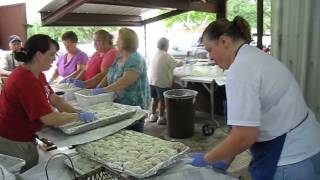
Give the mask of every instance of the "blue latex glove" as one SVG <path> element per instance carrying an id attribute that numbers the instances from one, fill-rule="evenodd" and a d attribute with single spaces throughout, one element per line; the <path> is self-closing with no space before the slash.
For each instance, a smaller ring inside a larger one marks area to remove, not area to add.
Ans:
<path id="1" fill-rule="evenodd" d="M 79 120 L 83 122 L 90 122 L 95 120 L 96 118 L 94 114 L 95 113 L 87 112 L 81 112 L 77 113 L 79 114 Z"/>
<path id="2" fill-rule="evenodd" d="M 215 169 L 220 169 L 218 170 L 226 171 L 228 168 L 229 166 L 230 165 L 221 160 L 213 162 L 214 163 L 209 163 L 204 160 L 205 153 L 193 153 L 195 154 L 190 155 L 194 158 L 192 162 L 190 163 L 194 166 L 199 167 L 205 167 L 210 166 Z"/>
<path id="3" fill-rule="evenodd" d="M 76 80 L 72 78 L 68 78 L 66 81 L 66 83 L 72 83 Z"/>
<path id="4" fill-rule="evenodd" d="M 67 78 L 62 80 L 58 83 L 60 84 L 65 83 L 72 83 L 76 80 L 71 78 Z"/>
<path id="5" fill-rule="evenodd" d="M 221 160 L 217 161 L 216 160 L 213 164 L 212 162 L 212 166 L 214 169 L 218 169 L 224 171 L 225 171 L 229 168 L 230 164 L 228 164 L 225 162 Z"/>
<path id="6" fill-rule="evenodd" d="M 108 92 L 103 88 L 96 88 L 94 89 L 90 89 L 90 94 L 92 95 L 96 95 Z"/>
<path id="7" fill-rule="evenodd" d="M 85 85 L 83 81 L 79 80 L 78 81 L 77 79 L 73 81 L 73 85 L 76 87 L 83 88 L 85 88 Z"/>
<path id="8" fill-rule="evenodd" d="M 58 82 L 60 83 L 58 84 L 67 83 L 67 80 L 69 79 L 64 79 Z"/>
<path id="9" fill-rule="evenodd" d="M 52 77 L 48 82 L 50 84 L 52 84 L 54 80 Z M 59 81 L 59 83 L 60 83 L 60 82 Z"/>
<path id="10" fill-rule="evenodd" d="M 205 153 L 195 153 L 190 156 L 193 157 L 193 159 L 191 163 L 191 165 L 195 166 L 196 167 L 203 167 L 210 166 L 210 163 L 206 162 L 204 159 Z"/>

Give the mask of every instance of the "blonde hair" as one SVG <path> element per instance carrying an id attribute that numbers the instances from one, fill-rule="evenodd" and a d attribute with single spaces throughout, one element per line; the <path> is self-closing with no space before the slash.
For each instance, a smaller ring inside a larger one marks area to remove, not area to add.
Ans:
<path id="1" fill-rule="evenodd" d="M 108 44 L 112 46 L 113 44 L 113 35 L 110 34 L 110 33 L 106 31 L 101 29 L 101 30 L 96 31 L 95 34 L 95 35 L 99 37 L 103 40 L 107 42 L 108 42 Z"/>
<path id="2" fill-rule="evenodd" d="M 121 41 L 121 48 L 127 51 L 134 52 L 138 49 L 139 42 L 138 41 L 138 37 L 136 33 L 136 32 L 131 29 L 127 28 L 121 28 L 119 31 L 118 39 Z"/>

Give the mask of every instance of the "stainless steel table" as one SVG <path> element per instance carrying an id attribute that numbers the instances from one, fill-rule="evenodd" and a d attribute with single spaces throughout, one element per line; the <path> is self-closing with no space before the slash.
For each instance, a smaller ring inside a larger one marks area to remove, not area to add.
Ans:
<path id="1" fill-rule="evenodd" d="M 183 160 L 169 167 L 160 171 L 157 175 L 148 178 L 145 180 L 192 180 L 196 179 L 209 180 L 213 179 L 228 180 L 235 180 L 239 178 L 230 174 L 224 174 L 213 170 L 208 168 L 200 168 L 194 167 L 187 163 L 191 160 Z M 73 179 L 74 175 L 71 169 L 67 167 L 64 163 L 65 157 L 59 156 L 50 161 L 48 165 L 48 175 L 50 180 L 56 180 L 54 179 L 65 180 L 69 180 Z M 45 165 L 47 164 L 42 162 L 36 166 L 22 174 L 20 177 L 24 180 L 46 180 Z M 130 177 L 129 179 L 135 179 Z"/>

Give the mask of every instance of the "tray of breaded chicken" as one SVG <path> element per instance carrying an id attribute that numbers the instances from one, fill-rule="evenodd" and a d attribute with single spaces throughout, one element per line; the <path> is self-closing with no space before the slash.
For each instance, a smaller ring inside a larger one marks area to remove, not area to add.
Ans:
<path id="1" fill-rule="evenodd" d="M 100 163 L 119 173 L 138 178 L 143 178 L 151 176 L 155 174 L 160 170 L 174 163 L 182 157 L 190 148 L 179 142 L 166 141 L 156 137 L 133 131 L 127 130 L 121 130 L 121 131 L 93 142 L 77 146 L 77 150 L 82 156 Z"/>
<path id="2" fill-rule="evenodd" d="M 90 106 L 85 107 L 81 107 L 81 110 L 88 112 L 91 112 L 95 114 L 96 120 L 89 122 L 84 122 L 78 121 L 59 126 L 56 127 L 59 129 L 66 134 L 71 135 L 82 133 L 87 131 L 108 125 L 127 119 L 131 117 L 136 113 L 137 109 L 136 107 L 132 106 L 115 103 L 110 104 L 109 102 L 104 102 L 106 103 L 101 103 Z"/>

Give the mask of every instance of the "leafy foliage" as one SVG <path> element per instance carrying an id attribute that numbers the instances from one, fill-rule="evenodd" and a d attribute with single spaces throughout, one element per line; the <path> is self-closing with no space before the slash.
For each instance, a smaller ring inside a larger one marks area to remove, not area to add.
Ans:
<path id="1" fill-rule="evenodd" d="M 192 30 L 200 30 L 207 26 L 211 22 L 216 19 L 216 14 L 212 13 L 197 12 L 193 11 L 187 12 L 164 20 L 167 30 L 178 24 L 182 25 L 185 29 Z M 248 21 L 252 28 L 256 28 L 257 24 L 257 4 L 256 0 L 227 0 L 227 19 L 232 20 L 235 16 L 239 15 L 243 17 Z M 264 30 L 270 30 L 271 26 L 270 27 L 271 11 L 271 0 L 264 0 Z M 164 11 L 160 11 L 160 13 L 164 13 Z"/>
<path id="2" fill-rule="evenodd" d="M 228 0 L 227 3 L 227 8 L 228 13 L 227 15 L 229 20 L 232 20 L 235 16 L 239 15 L 243 17 L 248 21 L 252 28 L 256 28 L 257 26 L 257 4 L 256 0 Z M 265 31 L 269 31 L 271 27 L 270 22 L 271 24 L 271 0 L 264 0 L 264 29 Z"/>
<path id="3" fill-rule="evenodd" d="M 216 15 L 212 13 L 198 12 L 194 11 L 190 11 L 164 20 L 166 26 L 168 30 L 169 29 L 178 23 L 180 23 L 185 29 L 192 30 L 200 30 L 204 28 L 212 21 L 216 19 L 215 16 Z M 163 12 L 164 11 L 160 12 L 163 13 Z"/>

